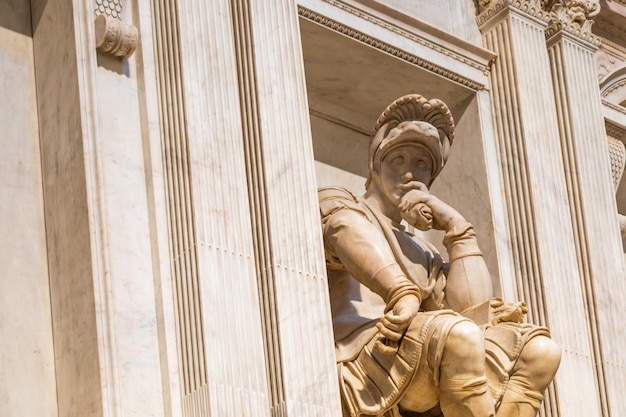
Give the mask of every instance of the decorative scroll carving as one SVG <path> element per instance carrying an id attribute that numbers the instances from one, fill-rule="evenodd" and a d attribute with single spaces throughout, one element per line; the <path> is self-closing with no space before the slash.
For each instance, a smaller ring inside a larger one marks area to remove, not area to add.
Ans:
<path id="1" fill-rule="evenodd" d="M 138 39 L 138 31 L 136 27 L 121 20 L 121 16 L 123 9 L 123 0 L 95 0 L 95 12 L 96 16 L 95 23 L 96 48 L 99 52 L 111 55 L 119 58 L 128 59 L 134 52 L 136 48 Z"/>
<path id="2" fill-rule="evenodd" d="M 600 12 L 600 5 L 597 0 L 587 1 L 553 0 L 544 2 L 544 7 L 550 14 L 550 24 L 546 30 L 546 37 L 549 38 L 561 30 L 570 33 L 579 38 L 587 41 L 597 46 L 600 42 L 599 38 L 591 32 L 593 20 Z"/>
<path id="3" fill-rule="evenodd" d="M 137 46 L 138 36 L 138 30 L 134 25 L 127 24 L 116 18 L 103 13 L 98 15 L 95 20 L 95 32 L 97 41 L 96 48 L 100 52 L 126 59 L 132 56 Z"/>

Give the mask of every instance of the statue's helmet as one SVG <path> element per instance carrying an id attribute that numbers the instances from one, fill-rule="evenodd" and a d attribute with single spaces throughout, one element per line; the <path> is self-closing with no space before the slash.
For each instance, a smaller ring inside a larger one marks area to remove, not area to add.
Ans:
<path id="1" fill-rule="evenodd" d="M 444 102 L 438 99 L 427 99 L 417 94 L 409 94 L 397 99 L 384 110 L 378 119 L 374 128 L 374 135 L 370 143 L 369 152 L 369 176 L 366 188 L 371 180 L 372 172 L 380 172 L 380 163 L 388 152 L 400 145 L 409 144 L 422 145 L 429 153 L 433 162 L 433 169 L 431 175 L 431 183 L 438 175 L 448 159 L 449 153 L 454 137 L 454 121 L 450 111 Z"/>

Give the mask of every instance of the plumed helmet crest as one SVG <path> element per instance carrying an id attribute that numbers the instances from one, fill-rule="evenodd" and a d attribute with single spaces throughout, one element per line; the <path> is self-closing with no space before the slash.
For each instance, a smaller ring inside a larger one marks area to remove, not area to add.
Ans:
<path id="1" fill-rule="evenodd" d="M 433 160 L 433 171 L 431 175 L 431 182 L 439 173 L 447 161 L 450 148 L 454 139 L 455 126 L 451 112 L 445 103 L 438 99 L 427 99 L 418 94 L 409 94 L 395 100 L 384 110 L 378 119 L 374 128 L 375 133 L 370 144 L 369 153 L 369 161 L 370 177 L 372 171 L 378 172 L 383 157 L 393 148 L 402 144 L 416 144 L 424 146 L 429 152 Z"/>

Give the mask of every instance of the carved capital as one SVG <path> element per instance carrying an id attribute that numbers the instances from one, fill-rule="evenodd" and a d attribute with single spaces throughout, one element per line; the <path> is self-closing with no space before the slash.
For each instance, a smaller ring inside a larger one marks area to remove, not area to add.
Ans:
<path id="1" fill-rule="evenodd" d="M 599 38 L 591 33 L 591 29 L 594 17 L 600 13 L 600 5 L 598 0 L 588 0 L 584 1 L 570 0 L 550 0 L 544 2 L 544 7 L 546 11 L 550 13 L 550 23 L 546 31 L 546 36 L 549 38 L 560 31 L 565 31 L 579 38 L 587 41 L 597 46 L 600 42 Z"/>
<path id="2" fill-rule="evenodd" d="M 138 29 L 132 25 L 123 22 L 116 18 L 106 14 L 99 14 L 95 20 L 96 49 L 100 52 L 126 59 L 132 56 L 137 46 L 138 36 Z"/>
<path id="3" fill-rule="evenodd" d="M 547 23 L 549 20 L 549 14 L 546 13 L 542 7 L 540 0 L 480 0 L 478 9 L 479 13 L 477 17 L 477 22 L 479 27 L 488 22 L 498 14 L 506 9 L 513 9 Z"/>

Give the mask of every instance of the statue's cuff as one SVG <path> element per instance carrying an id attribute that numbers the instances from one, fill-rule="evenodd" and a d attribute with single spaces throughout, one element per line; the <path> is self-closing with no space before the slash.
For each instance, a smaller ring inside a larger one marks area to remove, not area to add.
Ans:
<path id="1" fill-rule="evenodd" d="M 465 221 L 454 225 L 452 228 L 447 231 L 444 237 L 443 242 L 447 249 L 449 257 L 449 261 L 452 262 L 453 260 L 469 256 L 482 255 L 476 239 L 476 235 L 473 227 L 471 223 Z"/>
<path id="2" fill-rule="evenodd" d="M 371 278 L 368 287 L 374 292 L 382 297 L 386 304 L 385 312 L 391 310 L 397 301 L 402 297 L 410 294 L 416 296 L 421 304 L 421 294 L 418 286 L 406 277 L 400 266 L 396 263 L 392 263 L 376 272 Z"/>
<path id="3" fill-rule="evenodd" d="M 402 288 L 393 295 L 390 300 L 386 303 L 385 312 L 386 313 L 392 310 L 395 305 L 399 299 L 405 296 L 409 295 L 413 295 L 417 297 L 419 303 L 421 304 L 422 299 L 421 294 L 417 286 L 413 285 L 413 287 Z"/>

